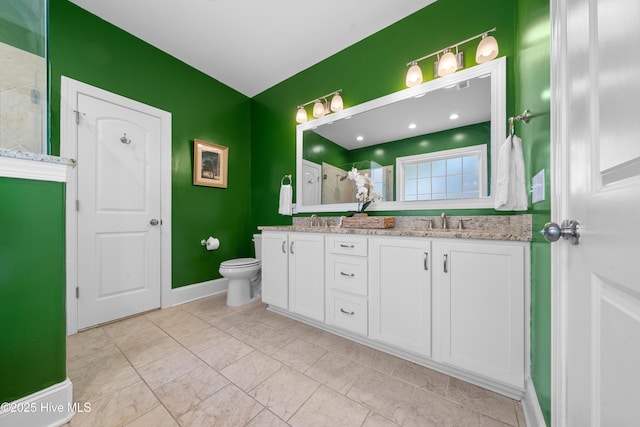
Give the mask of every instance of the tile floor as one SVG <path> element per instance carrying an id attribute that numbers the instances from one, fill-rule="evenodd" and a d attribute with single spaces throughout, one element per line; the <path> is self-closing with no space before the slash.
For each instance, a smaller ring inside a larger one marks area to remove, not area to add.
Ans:
<path id="1" fill-rule="evenodd" d="M 74 402 L 91 403 L 91 412 L 77 413 L 68 426 L 303 426 L 439 426 L 525 426 L 520 403 L 434 371 L 352 342 L 266 310 L 265 304 L 255 303 L 237 309 L 225 306 L 226 295 L 219 295 L 169 309 L 152 312 L 81 332 L 67 339 L 68 375 L 73 383 Z"/>

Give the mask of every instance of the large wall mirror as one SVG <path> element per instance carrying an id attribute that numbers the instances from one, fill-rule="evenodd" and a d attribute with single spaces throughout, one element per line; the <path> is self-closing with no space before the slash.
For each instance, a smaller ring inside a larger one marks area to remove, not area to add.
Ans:
<path id="1" fill-rule="evenodd" d="M 487 208 L 493 207 L 493 192 L 495 176 L 490 167 L 495 162 L 500 144 L 504 141 L 506 124 L 506 61 L 504 57 L 420 85 L 391 94 L 297 126 L 297 178 L 296 199 L 298 212 L 331 212 L 354 211 L 357 206 L 355 182 L 347 178 L 347 173 L 354 167 L 371 177 L 382 199 L 370 205 L 367 210 L 409 210 Z"/>

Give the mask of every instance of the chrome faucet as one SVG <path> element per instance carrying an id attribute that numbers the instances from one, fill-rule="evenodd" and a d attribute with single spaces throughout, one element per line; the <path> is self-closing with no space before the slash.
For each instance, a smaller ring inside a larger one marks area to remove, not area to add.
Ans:
<path id="1" fill-rule="evenodd" d="M 316 226 L 319 226 L 319 218 L 316 214 L 312 214 L 310 218 L 311 226 L 312 227 L 314 226 L 314 222 L 315 220 Z"/>
<path id="2" fill-rule="evenodd" d="M 447 229 L 447 222 L 446 215 L 443 211 L 441 214 L 442 222 L 442 229 L 445 230 Z"/>

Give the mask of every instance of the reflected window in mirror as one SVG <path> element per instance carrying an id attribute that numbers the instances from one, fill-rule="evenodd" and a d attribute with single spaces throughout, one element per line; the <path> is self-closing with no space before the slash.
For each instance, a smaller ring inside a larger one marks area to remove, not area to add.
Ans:
<path id="1" fill-rule="evenodd" d="M 401 201 L 415 201 L 469 199 L 479 198 L 486 194 L 487 178 L 487 144 L 481 145 L 404 157 L 399 157 L 396 162 L 398 189 L 397 199 Z"/>

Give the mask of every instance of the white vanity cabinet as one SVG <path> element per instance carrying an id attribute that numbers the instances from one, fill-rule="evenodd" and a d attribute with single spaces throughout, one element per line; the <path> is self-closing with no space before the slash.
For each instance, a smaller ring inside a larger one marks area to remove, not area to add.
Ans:
<path id="1" fill-rule="evenodd" d="M 262 249 L 261 263 L 262 291 L 262 301 L 272 306 L 288 310 L 288 304 L 289 262 L 289 240 L 288 233 L 282 232 L 263 232 L 261 241 Z"/>
<path id="2" fill-rule="evenodd" d="M 318 321 L 324 321 L 325 312 L 324 305 L 325 300 L 324 251 L 324 235 L 320 233 L 289 233 L 289 310 L 293 312 Z"/>
<path id="3" fill-rule="evenodd" d="M 431 240 L 419 238 L 398 238 L 376 237 L 370 239 L 369 312 L 370 337 L 375 340 L 425 356 L 431 356 L 431 275 L 429 270 L 431 246 Z"/>
<path id="4" fill-rule="evenodd" d="M 337 235 L 328 235 L 326 239 L 326 323 L 362 335 L 368 335 L 368 257 L 368 239 L 364 237 Z"/>
<path id="5" fill-rule="evenodd" d="M 293 312 L 318 321 L 324 321 L 324 235 L 319 233 L 304 233 L 262 232 L 262 300 L 267 304 Z"/>
<path id="6" fill-rule="evenodd" d="M 518 242 L 447 241 L 435 243 L 433 274 L 439 290 L 437 309 L 439 313 L 440 357 L 443 363 L 470 371 L 520 388 L 524 388 L 525 350 L 525 246 Z"/>

